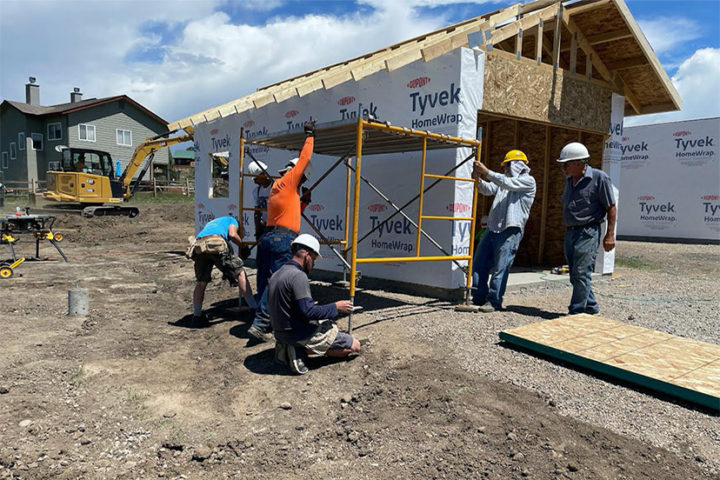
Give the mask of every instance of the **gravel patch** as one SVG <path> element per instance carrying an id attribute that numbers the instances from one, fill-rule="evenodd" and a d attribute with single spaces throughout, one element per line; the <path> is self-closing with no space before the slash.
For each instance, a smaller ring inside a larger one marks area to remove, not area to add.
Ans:
<path id="1" fill-rule="evenodd" d="M 716 473 L 720 473 L 720 420 L 716 414 L 674 400 L 590 374 L 555 361 L 507 346 L 499 340 L 498 333 L 503 330 L 556 317 L 565 313 L 571 290 L 569 286 L 543 285 L 507 293 L 505 299 L 507 311 L 488 314 L 454 312 L 444 304 L 414 312 L 415 321 L 407 322 L 409 330 L 421 339 L 436 345 L 453 345 L 451 354 L 462 368 L 498 381 L 520 386 L 539 393 L 562 414 L 668 449 Z M 720 246 L 619 242 L 616 275 L 593 282 L 601 309 L 600 315 L 628 323 L 710 343 L 720 344 L 720 296 L 718 292 L 720 260 Z"/>

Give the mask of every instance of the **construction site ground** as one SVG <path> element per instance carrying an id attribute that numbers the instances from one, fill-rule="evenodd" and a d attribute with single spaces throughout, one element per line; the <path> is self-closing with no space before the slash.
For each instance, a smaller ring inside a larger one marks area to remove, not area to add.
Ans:
<path id="1" fill-rule="evenodd" d="M 206 306 L 212 318 L 209 329 L 188 328 L 190 302 L 194 281 L 192 263 L 183 257 L 187 236 L 193 233 L 192 203 L 144 204 L 137 219 L 61 216 L 54 227 L 65 235 L 62 245 L 71 262 L 65 263 L 48 243 L 40 249 L 45 261 L 25 262 L 11 279 L 1 280 L 0 387 L 0 479 L 295 478 L 412 479 L 519 478 L 544 479 L 701 479 L 720 478 L 720 421 L 718 414 L 504 345 L 498 338 L 498 331 L 564 314 L 571 290 L 565 282 L 548 282 L 507 292 L 506 311 L 489 314 L 455 312 L 450 302 L 375 289 L 368 280 L 355 301 L 365 309 L 354 317 L 355 334 L 366 344 L 364 353 L 355 359 L 328 364 L 313 362 L 306 376 L 295 376 L 273 363 L 273 345 L 249 342 L 247 332 L 251 318 L 237 309 L 237 290 L 216 278 L 207 291 Z M 720 246 L 618 242 L 616 276 L 597 279 L 595 285 L 603 316 L 708 342 L 720 343 L 718 272 Z M 86 317 L 67 317 L 68 290 L 80 287 L 89 290 L 90 314 Z M 313 294 L 321 303 L 346 298 L 348 293 L 327 283 L 313 282 Z M 31 256 L 35 243 L 22 237 L 17 249 Z"/>

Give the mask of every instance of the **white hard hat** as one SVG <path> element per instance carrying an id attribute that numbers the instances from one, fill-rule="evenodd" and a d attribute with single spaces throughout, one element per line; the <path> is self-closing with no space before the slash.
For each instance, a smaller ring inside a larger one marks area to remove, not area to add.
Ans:
<path id="1" fill-rule="evenodd" d="M 255 160 L 253 160 L 248 164 L 247 173 L 254 175 L 260 175 L 265 174 L 270 175 L 267 171 L 268 167 L 265 163 Z"/>
<path id="2" fill-rule="evenodd" d="M 295 166 L 300 159 L 297 157 L 290 160 L 287 165 L 278 171 L 281 175 L 283 174 Z M 309 161 L 303 173 L 308 180 L 312 172 L 312 163 Z"/>
<path id="3" fill-rule="evenodd" d="M 577 142 L 571 142 L 562 149 L 559 157 L 556 161 L 560 163 L 563 163 L 576 160 L 587 160 L 590 156 L 586 146 L 581 143 Z"/>
<path id="4" fill-rule="evenodd" d="M 291 242 L 291 246 L 296 244 L 301 245 L 310 249 L 317 254 L 319 258 L 323 258 L 320 254 L 320 245 L 318 240 L 313 236 L 309 234 L 301 234 Z"/>

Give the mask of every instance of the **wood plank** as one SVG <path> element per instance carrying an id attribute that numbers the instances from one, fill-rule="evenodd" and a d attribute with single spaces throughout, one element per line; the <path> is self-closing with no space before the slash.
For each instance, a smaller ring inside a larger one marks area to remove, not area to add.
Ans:
<path id="1" fill-rule="evenodd" d="M 639 56 L 611 62 L 607 62 L 605 65 L 608 70 L 613 71 L 626 69 L 635 67 L 639 66 L 643 66 L 647 65 L 647 60 L 645 56 Z"/>
<path id="2" fill-rule="evenodd" d="M 535 56 L 537 64 L 540 65 L 542 62 L 543 45 L 544 33 L 543 35 L 544 27 L 544 22 L 541 18 L 536 28 L 536 49 Z"/>
<path id="3" fill-rule="evenodd" d="M 576 33 L 578 44 L 589 57 L 592 53 L 592 61 L 593 65 L 604 80 L 613 83 L 613 77 L 608 69 L 605 65 L 579 29 L 572 18 L 568 18 L 567 15 L 563 17 L 563 22 L 571 34 Z"/>
<path id="4" fill-rule="evenodd" d="M 612 376 L 720 411 L 720 346 L 599 317 L 582 314 L 536 323 L 504 331 L 500 335 L 503 340 Z"/>
<path id="5" fill-rule="evenodd" d="M 548 198 L 550 167 L 550 154 L 551 145 L 550 138 L 551 130 L 550 126 L 545 126 L 545 135 L 544 156 L 543 160 L 544 164 L 542 186 L 541 220 L 538 247 L 538 259 L 537 263 L 540 265 L 544 265 L 544 252 L 547 224 Z"/>
<path id="6" fill-rule="evenodd" d="M 577 70 L 577 51 L 578 47 L 577 36 L 577 32 L 574 32 L 571 37 L 570 60 L 570 71 L 571 75 L 575 75 Z"/>
<path id="7" fill-rule="evenodd" d="M 633 35 L 629 29 L 625 28 L 624 29 L 616 30 L 595 35 L 587 37 L 589 44 L 593 46 L 604 43 L 610 42 L 627 38 L 631 38 Z"/>
<path id="8" fill-rule="evenodd" d="M 561 27 L 563 20 L 563 9 L 561 5 L 557 10 L 557 13 L 555 19 L 555 26 L 553 42 L 552 61 L 553 69 L 556 71 L 559 67 L 560 50 L 561 34 Z"/>

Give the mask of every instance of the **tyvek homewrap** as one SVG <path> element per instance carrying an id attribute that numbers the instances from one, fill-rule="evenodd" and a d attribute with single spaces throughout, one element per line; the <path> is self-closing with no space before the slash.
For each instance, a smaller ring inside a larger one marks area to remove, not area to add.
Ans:
<path id="1" fill-rule="evenodd" d="M 706 119 L 625 128 L 622 140 L 622 157 L 620 162 L 620 187 L 624 193 L 619 217 L 618 234 L 627 236 L 652 237 L 720 241 L 720 118 Z"/>
<path id="2" fill-rule="evenodd" d="M 418 61 L 391 72 L 382 71 L 355 82 L 346 82 L 328 90 L 321 90 L 195 126 L 196 174 L 195 231 L 215 216 L 232 215 L 238 218 L 239 169 L 238 164 L 240 129 L 244 129 L 248 140 L 270 133 L 301 128 L 304 121 L 315 119 L 319 124 L 369 115 L 391 124 L 467 138 L 477 138 L 477 110 L 482 108 L 484 56 L 483 51 L 460 48 L 428 62 Z M 397 205 L 402 205 L 419 193 L 420 175 L 420 152 L 363 156 L 362 174 Z M 454 288 L 464 285 L 464 274 L 451 262 L 363 264 L 362 275 L 444 288 Z M 312 202 L 304 213 L 329 239 L 340 240 L 344 235 L 345 170 L 339 167 L 313 191 Z M 358 253 L 361 257 L 398 256 L 414 255 L 416 228 L 399 215 L 358 245 Z M 468 217 L 471 211 L 472 187 L 470 183 L 444 180 L 424 196 L 423 214 Z M 453 255 L 467 254 L 470 229 L 470 221 L 425 220 L 422 228 Z M 364 234 L 395 211 L 366 185 L 361 184 L 359 234 Z M 210 198 L 211 180 L 210 153 L 230 151 L 229 198 Z M 470 148 L 428 151 L 426 173 L 443 174 L 471 154 Z M 298 153 L 250 145 L 251 153 L 274 173 Z M 313 177 L 317 178 L 337 159 L 329 156 L 313 155 Z M 340 272 L 339 260 L 323 246 L 323 258 L 315 268 Z M 251 212 L 244 212 L 243 224 L 246 238 L 255 238 Z M 421 255 L 444 255 L 426 239 L 421 239 Z M 248 178 L 245 182 L 244 206 L 252 206 L 252 183 Z M 464 177 L 470 177 L 471 161 L 452 174 Z M 404 211 L 413 219 L 417 219 L 417 200 Z M 315 233 L 303 221 L 302 233 Z"/>

